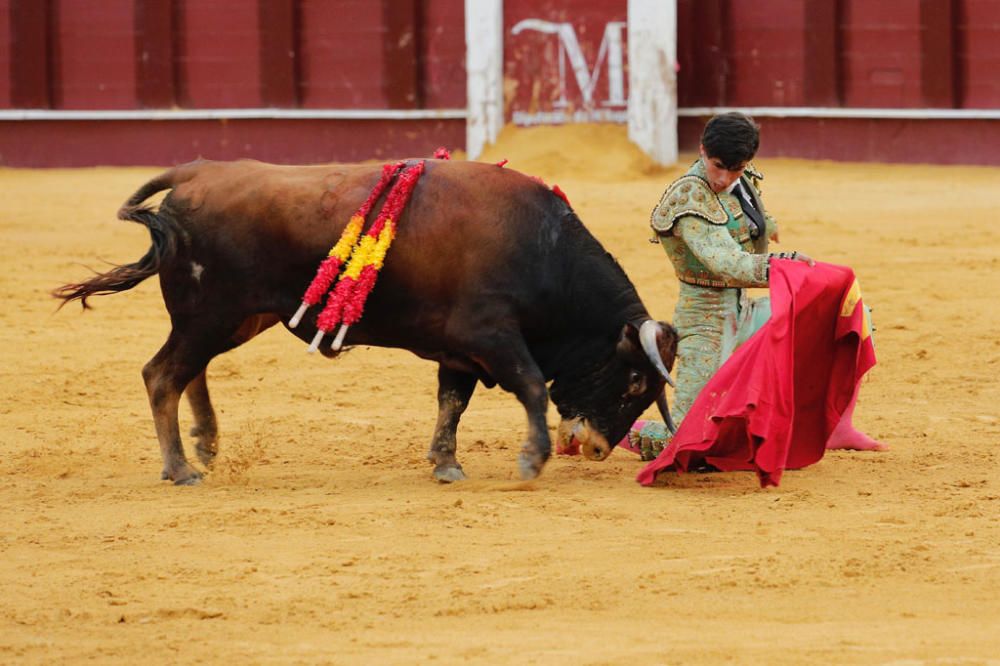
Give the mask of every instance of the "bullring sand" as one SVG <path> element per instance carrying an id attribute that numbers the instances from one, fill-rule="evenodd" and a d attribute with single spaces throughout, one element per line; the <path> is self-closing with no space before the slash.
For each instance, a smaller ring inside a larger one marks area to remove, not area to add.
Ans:
<path id="1" fill-rule="evenodd" d="M 161 463 L 139 369 L 164 342 L 169 326 L 155 278 L 128 293 L 93 300 L 96 309 L 81 316 L 75 304 L 57 313 L 50 289 L 85 275 L 83 265 L 135 261 L 149 246 L 144 228 L 115 220 L 117 206 L 159 169 L 0 170 L 1 292 L 0 663 L 323 663 L 712 664 L 717 663 L 1000 664 L 1000 335 L 1000 231 L 995 223 L 1000 168 L 866 165 L 763 158 L 765 198 L 782 227 L 780 247 L 854 267 L 876 318 L 878 363 L 865 382 L 856 422 L 893 447 L 883 454 L 834 452 L 812 468 L 785 474 L 781 487 L 762 491 L 747 473 L 673 476 L 651 490 L 633 482 L 641 461 L 620 450 L 603 463 L 554 456 L 537 482 L 517 482 L 515 458 L 527 425 L 517 400 L 499 390 L 478 389 L 459 431 L 459 456 L 471 480 L 450 486 L 434 483 L 424 457 L 435 419 L 435 367 L 403 351 L 358 348 L 335 361 L 305 354 L 305 345 L 278 328 L 215 361 L 208 371 L 222 431 L 218 466 L 199 487 L 176 488 L 158 480 Z M 648 212 L 681 168 L 656 169 L 630 145 L 620 127 L 507 129 L 484 158 L 560 185 L 591 232 L 618 258 L 654 315 L 669 320 L 676 296 L 675 280 L 659 246 L 648 244 Z M 192 422 L 184 404 L 182 431 Z"/>

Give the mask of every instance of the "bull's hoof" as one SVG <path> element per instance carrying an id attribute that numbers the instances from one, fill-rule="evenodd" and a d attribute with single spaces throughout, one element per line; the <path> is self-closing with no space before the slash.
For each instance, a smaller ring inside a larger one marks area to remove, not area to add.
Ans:
<path id="1" fill-rule="evenodd" d="M 195 474 L 186 478 L 179 479 L 174 481 L 174 486 L 191 486 L 200 484 L 202 480 L 202 474 L 196 472 Z"/>
<path id="2" fill-rule="evenodd" d="M 525 453 L 521 453 L 518 458 L 518 466 L 522 480 L 531 480 L 538 477 L 542 468 L 542 463 L 538 461 L 537 456 L 529 455 Z"/>
<path id="3" fill-rule="evenodd" d="M 171 480 L 174 485 L 182 486 L 195 485 L 201 482 L 203 474 L 186 463 L 184 465 L 172 470 L 166 467 L 161 474 L 161 480 Z"/>
<path id="4" fill-rule="evenodd" d="M 217 448 L 214 447 L 210 448 L 204 448 L 200 445 L 196 445 L 196 454 L 200 462 L 207 467 L 211 468 L 216 459 L 217 453 Z"/>
<path id="5" fill-rule="evenodd" d="M 190 436 L 197 439 L 195 448 L 197 456 L 200 462 L 206 466 L 210 466 L 214 463 L 218 449 L 217 438 L 217 429 L 213 426 L 200 426 L 196 425 L 190 429 Z"/>
<path id="6" fill-rule="evenodd" d="M 433 473 L 435 478 L 442 483 L 450 483 L 465 480 L 466 476 L 463 471 L 460 465 L 456 464 L 450 465 L 440 465 L 436 466 Z"/>

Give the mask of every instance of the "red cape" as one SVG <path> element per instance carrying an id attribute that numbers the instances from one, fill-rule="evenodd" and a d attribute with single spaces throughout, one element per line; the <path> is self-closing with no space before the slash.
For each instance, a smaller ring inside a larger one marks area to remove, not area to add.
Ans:
<path id="1" fill-rule="evenodd" d="M 854 272 L 850 268 L 818 262 L 813 268 L 799 261 L 771 260 L 770 277 L 771 319 L 731 356 L 699 394 L 668 447 L 636 477 L 640 484 L 651 485 L 659 472 L 669 469 L 684 471 L 705 462 L 723 471 L 756 470 L 762 486 L 778 485 L 783 470 L 801 468 L 821 460 L 827 440 L 848 405 L 858 381 L 877 361 Z"/>

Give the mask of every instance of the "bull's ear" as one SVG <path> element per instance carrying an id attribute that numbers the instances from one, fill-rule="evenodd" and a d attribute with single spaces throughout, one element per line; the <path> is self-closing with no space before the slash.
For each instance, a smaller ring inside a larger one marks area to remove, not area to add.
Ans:
<path id="1" fill-rule="evenodd" d="M 643 356 L 642 347 L 639 337 L 639 331 L 637 327 L 631 323 L 626 323 L 622 329 L 616 347 L 616 353 L 618 357 L 632 364 Z"/>

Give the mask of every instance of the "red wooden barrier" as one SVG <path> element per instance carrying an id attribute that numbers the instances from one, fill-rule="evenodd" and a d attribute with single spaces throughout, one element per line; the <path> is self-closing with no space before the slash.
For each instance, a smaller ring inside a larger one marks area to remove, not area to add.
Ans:
<path id="1" fill-rule="evenodd" d="M 97 3 L 86 0 L 57 0 L 53 5 L 53 36 L 57 45 L 58 58 L 54 58 L 54 80 L 59 82 L 52 99 L 54 108 L 83 109 L 111 109 L 132 108 L 136 106 L 136 72 L 133 52 L 135 41 L 134 0 L 103 0 Z"/>
<path id="2" fill-rule="evenodd" d="M 180 3 L 179 20 L 175 27 L 178 35 L 176 56 L 178 63 L 178 101 L 181 106 L 191 108 L 220 108 L 259 107 L 263 105 L 260 88 L 260 43 L 258 37 L 260 29 L 257 0 L 175 0 Z"/>
<path id="3" fill-rule="evenodd" d="M 961 105 L 966 108 L 1000 108 L 1000 3 L 995 0 L 963 0 L 959 5 L 956 15 L 957 31 L 957 55 L 959 63 L 959 85 Z"/>
<path id="4" fill-rule="evenodd" d="M 465 35 L 464 14 L 464 0 L 425 0 L 421 5 L 422 11 L 418 15 L 421 53 L 420 61 L 423 65 L 421 80 L 425 108 L 464 108 L 466 103 Z"/>
<path id="5" fill-rule="evenodd" d="M 0 109 L 7 108 L 11 106 L 11 37 L 10 23 L 11 13 L 10 0 L 0 0 Z"/>
<path id="6" fill-rule="evenodd" d="M 465 105 L 464 0 L 4 0 L 0 0 L 0 109 L 85 109 L 274 107 L 315 109 L 460 108 Z M 999 109 L 1000 100 L 1000 1 L 984 0 L 678 0 L 679 106 L 769 106 Z M 300 120 L 249 121 L 91 122 L 0 122 L 0 164 L 165 163 L 195 157 L 258 156 L 282 162 L 427 153 L 439 144 L 463 147 L 462 120 Z M 578 118 L 623 120 L 627 93 L 626 0 L 504 0 L 506 117 L 527 122 Z M 761 119 L 766 129 L 765 153 L 848 159 L 947 161 L 996 162 L 996 120 Z M 681 118 L 681 148 L 693 148 L 702 119 Z M 319 132 L 325 140 L 312 146 L 308 132 Z M 609 63 L 620 42 L 621 66 Z M 140 142 L 139 127 L 156 128 Z"/>

